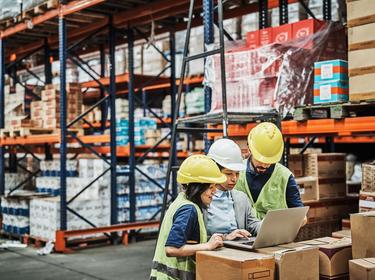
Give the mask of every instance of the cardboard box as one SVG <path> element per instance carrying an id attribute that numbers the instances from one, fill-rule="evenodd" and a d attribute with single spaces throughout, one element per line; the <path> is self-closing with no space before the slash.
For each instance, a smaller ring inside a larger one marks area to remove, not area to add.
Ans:
<path id="1" fill-rule="evenodd" d="M 345 178 L 326 178 L 328 179 L 323 178 L 318 180 L 319 184 L 319 192 L 318 190 L 319 195 L 319 199 L 327 199 L 338 198 L 342 198 L 346 197 L 346 182 Z"/>
<path id="2" fill-rule="evenodd" d="M 347 102 L 349 99 L 349 89 L 348 82 L 344 81 L 337 80 L 335 81 L 316 83 L 314 85 L 314 104 L 318 104 L 336 102 Z"/>
<path id="3" fill-rule="evenodd" d="M 273 29 L 274 28 L 271 27 L 267 28 L 259 30 L 259 45 L 262 46 L 270 44 L 274 41 L 271 40 L 273 39 L 272 35 Z"/>
<path id="4" fill-rule="evenodd" d="M 314 65 L 314 82 L 316 83 L 326 81 L 339 80 L 343 81 L 347 81 L 348 79 L 348 62 L 343 60 L 335 59 L 337 60 L 332 60 L 315 62 Z"/>
<path id="5" fill-rule="evenodd" d="M 329 237 L 320 238 L 306 241 L 298 242 L 301 244 L 313 246 L 317 246 L 319 249 L 319 271 L 321 279 L 332 279 L 344 276 L 345 278 L 349 271 L 348 262 L 352 257 L 352 251 L 351 240 L 347 238 L 340 239 Z"/>
<path id="6" fill-rule="evenodd" d="M 373 57 L 375 57 L 375 48 L 370 48 L 372 49 L 357 50 L 348 52 L 349 70 L 349 71 L 350 76 L 363 75 L 361 74 L 375 73 L 375 61 L 371 59 L 368 58 Z"/>
<path id="7" fill-rule="evenodd" d="M 274 279 L 275 267 L 275 260 L 273 256 L 257 253 L 224 248 L 213 251 L 199 251 L 196 255 L 196 279 L 199 280 L 215 279 L 228 280 L 248 280 L 253 279 L 266 280 L 270 280 Z"/>
<path id="8" fill-rule="evenodd" d="M 250 49 L 255 49 L 259 47 L 260 46 L 259 35 L 259 30 L 255 30 L 257 31 L 247 32 L 246 37 L 246 46 Z"/>
<path id="9" fill-rule="evenodd" d="M 308 176 L 310 177 L 305 177 L 295 178 L 296 182 L 298 185 L 301 198 L 303 202 L 310 201 L 315 201 L 319 199 L 318 181 L 316 177 Z"/>
<path id="10" fill-rule="evenodd" d="M 348 36 L 349 50 L 352 51 L 356 50 L 367 49 L 375 47 L 375 35 L 373 31 L 375 27 L 375 23 L 370 23 L 372 24 L 368 24 L 354 27 L 348 29 Z"/>
<path id="11" fill-rule="evenodd" d="M 370 163 L 368 164 L 362 164 L 362 191 L 371 192 L 375 192 L 375 165 L 374 163 Z"/>
<path id="12" fill-rule="evenodd" d="M 288 167 L 295 177 L 302 177 L 304 173 L 303 162 L 303 155 L 301 154 L 290 154 L 288 157 Z"/>
<path id="13" fill-rule="evenodd" d="M 292 40 L 292 24 L 286 24 L 275 27 L 273 27 L 272 34 L 272 39 L 273 43 L 284 43 Z"/>
<path id="14" fill-rule="evenodd" d="M 323 153 L 319 154 L 306 154 L 304 157 L 305 176 L 310 176 L 319 177 L 319 179 L 326 178 L 345 178 L 346 174 L 346 154 L 342 153 Z"/>
<path id="15" fill-rule="evenodd" d="M 362 212 L 375 211 L 375 192 L 365 192 L 361 191 L 359 195 L 359 212 L 362 213 Z"/>
<path id="16" fill-rule="evenodd" d="M 349 27 L 366 24 L 373 22 L 375 22 L 375 2 L 371 0 L 363 0 L 359 1 L 347 1 L 347 15 L 348 25 Z"/>
<path id="17" fill-rule="evenodd" d="M 375 256 L 375 211 L 353 214 L 350 217 L 351 229 L 352 233 L 353 251 L 353 258 L 355 259 L 362 258 L 366 258 Z"/>
<path id="18" fill-rule="evenodd" d="M 347 201 L 341 201 L 343 202 L 338 201 L 330 200 L 332 201 L 324 202 L 320 203 L 311 207 L 308 212 L 308 222 L 316 222 L 331 221 L 335 220 L 340 222 L 342 218 L 347 217 L 351 213 L 356 213 L 358 208 L 358 204 L 354 200 L 351 204 Z"/>
<path id="19" fill-rule="evenodd" d="M 316 247 L 307 246 L 296 243 L 292 243 L 290 244 L 286 244 L 273 247 L 258 249 L 257 252 L 264 254 L 269 254 L 275 257 L 276 264 L 275 279 L 282 280 L 308 280 L 319 279 L 319 255 L 318 248 Z"/>
<path id="20" fill-rule="evenodd" d="M 343 230 L 350 230 L 351 228 L 350 222 L 350 218 L 348 219 L 342 219 L 341 221 L 341 225 Z"/>
<path id="21" fill-rule="evenodd" d="M 353 280 L 375 280 L 375 258 L 364 258 L 362 259 L 350 260 L 349 263 L 350 279 Z"/>
<path id="22" fill-rule="evenodd" d="M 355 76 L 350 76 L 349 79 L 350 88 L 349 93 L 349 100 L 352 101 L 363 101 L 375 99 L 375 93 L 374 89 L 375 85 L 375 73 L 369 73 L 371 74 L 367 74 Z"/>
<path id="23" fill-rule="evenodd" d="M 292 24 L 292 38 L 295 39 L 300 39 L 305 38 L 310 36 L 318 31 L 324 26 L 325 22 L 317 20 L 311 19 L 306 19 L 308 20 L 304 20 L 296 22 Z M 305 46 L 305 48 L 309 49 L 313 47 L 313 41 Z"/>

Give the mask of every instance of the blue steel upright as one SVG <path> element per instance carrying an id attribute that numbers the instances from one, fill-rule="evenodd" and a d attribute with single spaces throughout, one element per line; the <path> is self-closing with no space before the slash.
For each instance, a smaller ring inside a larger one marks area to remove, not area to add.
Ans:
<path id="1" fill-rule="evenodd" d="M 136 210 L 136 205 L 135 182 L 135 163 L 136 165 L 135 156 L 134 129 L 134 112 L 135 108 L 134 91 L 134 55 L 133 51 L 134 45 L 134 35 L 132 29 L 128 29 L 127 33 L 128 47 L 128 73 L 129 77 L 128 86 L 128 91 L 129 113 L 129 126 L 128 130 L 129 140 L 129 193 L 130 215 L 130 222 L 134 222 L 136 218 L 135 212 Z"/>
<path id="2" fill-rule="evenodd" d="M 109 47 L 110 77 L 110 83 L 109 87 L 110 97 L 109 101 L 111 118 L 110 125 L 110 148 L 111 178 L 111 189 L 110 187 L 111 195 L 111 224 L 115 224 L 118 223 L 117 215 L 118 211 L 117 206 L 117 177 L 116 173 L 117 163 L 117 156 L 116 133 L 116 89 L 115 54 L 115 41 L 116 33 L 115 29 L 111 24 L 109 27 Z"/>
<path id="3" fill-rule="evenodd" d="M 66 189 L 66 175 L 67 177 L 66 169 L 67 147 L 67 141 L 66 137 L 67 133 L 67 107 L 66 80 L 66 74 L 67 52 L 67 34 L 65 18 L 63 17 L 59 17 L 59 50 L 60 72 L 60 126 L 61 130 L 60 137 L 60 230 L 67 230 L 67 212 Z"/>
<path id="4" fill-rule="evenodd" d="M 0 39 L 0 128 L 4 128 L 5 120 L 4 122 L 5 94 L 4 90 L 5 80 L 5 64 L 4 39 Z M 5 172 L 4 151 L 4 147 L 0 145 L 0 195 L 3 195 L 5 190 Z M 0 214 L 1 212 L 1 206 L 0 208 Z"/>
<path id="5" fill-rule="evenodd" d="M 214 19 L 213 4 L 213 0 L 203 0 L 203 13 L 204 35 L 204 47 L 205 51 L 207 51 L 206 46 L 214 43 Z M 205 102 L 205 113 L 208 113 L 211 109 L 212 89 L 209 87 L 205 86 L 204 88 Z M 206 154 L 212 143 L 207 137 L 207 134 L 204 134 L 205 152 Z"/>

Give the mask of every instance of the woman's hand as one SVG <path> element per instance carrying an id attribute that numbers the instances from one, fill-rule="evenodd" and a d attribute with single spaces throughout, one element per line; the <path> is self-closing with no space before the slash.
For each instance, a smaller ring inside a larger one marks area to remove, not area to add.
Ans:
<path id="1" fill-rule="evenodd" d="M 252 235 L 246 230 L 242 229 L 237 229 L 233 231 L 230 234 L 226 235 L 225 240 L 229 240 L 229 241 L 233 240 L 237 238 L 248 238 Z"/>
<path id="2" fill-rule="evenodd" d="M 210 239 L 207 243 L 207 246 L 208 250 L 213 250 L 217 248 L 219 248 L 223 246 L 223 236 L 224 235 L 215 233 L 215 234 L 212 235 Z"/>

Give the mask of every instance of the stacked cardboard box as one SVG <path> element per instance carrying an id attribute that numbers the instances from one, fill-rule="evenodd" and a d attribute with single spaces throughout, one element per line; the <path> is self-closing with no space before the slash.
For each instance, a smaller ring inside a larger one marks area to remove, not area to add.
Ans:
<path id="1" fill-rule="evenodd" d="M 374 211 L 375 209 L 375 162 L 374 162 L 366 164 L 362 164 L 362 182 L 361 189 L 359 197 L 359 212 Z"/>
<path id="2" fill-rule="evenodd" d="M 349 268 L 350 266 L 350 279 L 358 280 L 360 279 L 366 280 L 375 279 L 375 239 L 373 238 L 375 235 L 375 211 L 369 211 L 371 212 L 360 213 L 351 215 L 350 219 L 351 225 L 351 232 L 353 245 L 352 252 L 354 261 L 350 261 Z"/>
<path id="3" fill-rule="evenodd" d="M 374 86 L 375 74 L 375 63 L 373 59 L 368 59 L 375 56 L 375 43 L 374 45 L 375 36 L 373 31 L 375 27 L 375 3 L 371 0 L 359 0 L 355 1 L 347 1 L 348 32 L 349 50 L 348 59 L 349 57 L 349 65 L 350 87 L 349 97 L 350 101 L 361 101 L 370 100 L 375 98 Z"/>
<path id="4" fill-rule="evenodd" d="M 314 62 L 314 104 L 328 103 L 335 102 L 345 102 L 349 100 L 348 91 L 349 88 L 348 83 L 348 73 L 347 75 L 348 68 L 347 61 L 341 60 L 330 60 L 326 61 Z"/>
<path id="5" fill-rule="evenodd" d="M 203 113 L 205 112 L 205 101 L 203 88 L 196 88 L 185 94 L 185 99 L 186 113 L 187 115 L 191 115 Z"/>
<path id="6" fill-rule="evenodd" d="M 251 252 L 247 252 L 225 248 L 213 251 L 199 251 L 196 255 L 196 280 L 214 279 L 229 280 L 235 279 L 242 280 L 255 279 L 270 280 L 274 280 L 275 268 L 275 261 L 274 256 L 267 254 L 263 254 Z"/>
<path id="7" fill-rule="evenodd" d="M 318 278 L 324 280 L 337 279 L 348 279 L 349 270 L 348 263 L 352 258 L 352 248 L 351 239 L 345 238 L 340 239 L 329 237 L 321 238 L 300 242 L 300 244 L 312 246 L 315 246 L 319 248 L 319 271 L 320 277 Z"/>

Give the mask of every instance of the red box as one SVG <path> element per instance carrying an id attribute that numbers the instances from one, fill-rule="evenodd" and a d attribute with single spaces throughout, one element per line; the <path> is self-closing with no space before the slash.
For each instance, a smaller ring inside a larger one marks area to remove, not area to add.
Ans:
<path id="1" fill-rule="evenodd" d="M 255 30 L 257 31 L 248 32 L 246 36 L 246 46 L 250 49 L 254 49 L 258 48 L 260 44 L 259 35 L 259 30 Z"/>
<path id="2" fill-rule="evenodd" d="M 310 36 L 318 31 L 322 28 L 325 23 L 326 22 L 318 20 L 312 19 L 306 19 L 308 20 L 303 20 L 292 24 L 292 27 L 293 39 L 297 39 L 304 38 Z"/>
<path id="3" fill-rule="evenodd" d="M 260 46 L 262 46 L 270 44 L 273 42 L 272 39 L 272 34 L 273 28 L 269 27 L 270 28 L 267 28 L 259 30 L 259 42 Z"/>
<path id="4" fill-rule="evenodd" d="M 284 43 L 289 41 L 292 40 L 292 25 L 290 24 L 286 24 L 275 27 L 274 27 L 272 31 L 272 39 L 273 43 Z"/>

